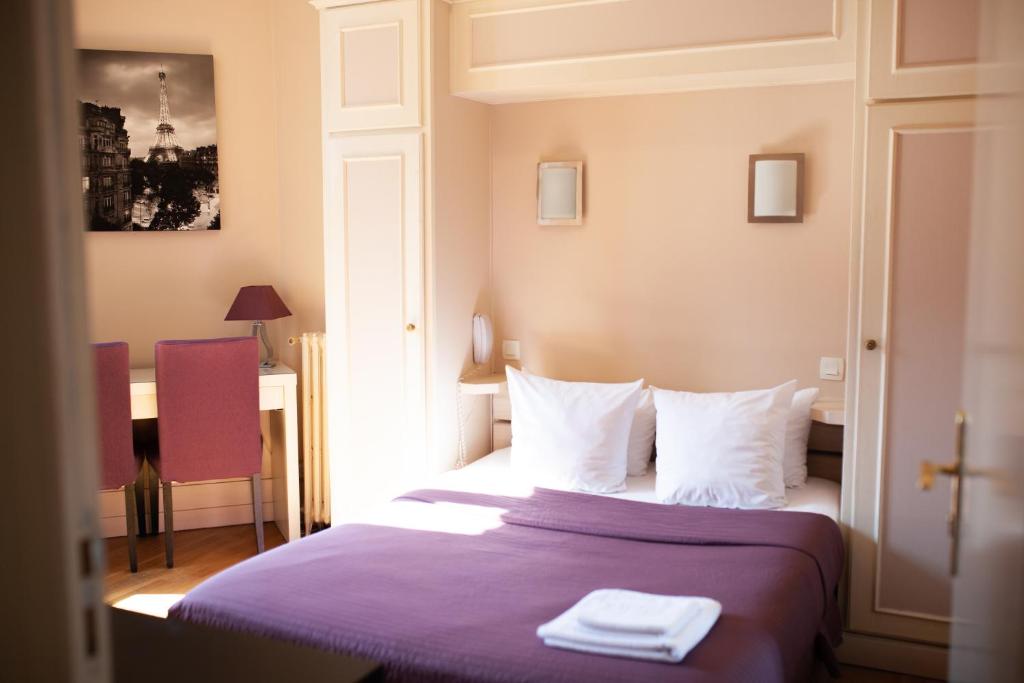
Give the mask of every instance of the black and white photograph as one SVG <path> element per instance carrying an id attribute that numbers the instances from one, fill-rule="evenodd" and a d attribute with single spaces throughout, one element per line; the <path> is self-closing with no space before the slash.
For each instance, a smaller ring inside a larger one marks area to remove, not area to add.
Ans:
<path id="1" fill-rule="evenodd" d="M 213 60 L 210 55 L 98 50 L 78 50 L 82 194 L 86 229 L 93 231 L 182 231 L 219 230 L 221 226 Z"/>

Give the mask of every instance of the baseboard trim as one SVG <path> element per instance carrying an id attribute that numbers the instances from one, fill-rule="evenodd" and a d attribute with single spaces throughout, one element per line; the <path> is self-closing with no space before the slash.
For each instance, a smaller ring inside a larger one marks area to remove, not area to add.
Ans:
<path id="1" fill-rule="evenodd" d="M 844 663 L 934 679 L 947 680 L 949 649 L 941 646 L 886 638 L 851 632 L 844 632 L 844 642 L 836 651 L 838 659 Z"/>

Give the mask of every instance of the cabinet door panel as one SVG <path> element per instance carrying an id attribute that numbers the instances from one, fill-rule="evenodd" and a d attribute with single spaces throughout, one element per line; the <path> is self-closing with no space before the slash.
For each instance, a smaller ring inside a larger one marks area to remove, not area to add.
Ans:
<path id="1" fill-rule="evenodd" d="M 882 511 L 879 546 L 877 606 L 903 613 L 926 614 L 948 618 L 950 610 L 949 539 L 945 522 L 950 494 L 948 480 L 940 480 L 930 493 L 914 491 L 921 460 L 953 461 L 956 436 L 953 417 L 960 407 L 966 316 L 967 262 L 974 132 L 968 129 L 932 130 L 903 130 L 894 134 L 892 176 L 895 193 L 890 238 L 888 315 L 885 352 Z"/>
<path id="2" fill-rule="evenodd" d="M 973 103 L 963 100 L 874 105 L 868 108 L 859 337 L 855 393 L 854 480 L 847 490 L 855 493 L 851 540 L 850 626 L 858 631 L 940 643 L 947 642 L 950 609 L 949 540 L 946 522 L 950 492 L 948 480 L 940 479 L 930 492 L 917 491 L 915 484 L 921 460 L 952 461 L 955 441 L 954 414 L 959 407 L 966 321 L 966 275 L 970 224 L 972 160 L 978 130 L 973 121 Z M 867 338 L 879 341 L 874 351 L 865 346 Z"/>
<path id="3" fill-rule="evenodd" d="M 1006 67 L 986 59 L 985 50 L 978 37 L 979 20 L 985 8 L 982 0 L 872 0 L 868 5 L 870 16 L 868 96 L 873 99 L 888 99 L 968 95 L 999 91 L 1007 75 Z"/>
<path id="4" fill-rule="evenodd" d="M 329 132 L 418 126 L 420 122 L 419 22 L 417 0 L 389 0 L 368 4 L 340 7 L 324 10 L 321 17 L 322 94 L 325 126 Z"/>
<path id="5" fill-rule="evenodd" d="M 790 0 L 767 3 L 761 0 L 461 0 L 451 4 L 451 90 L 455 94 L 494 104 L 518 101 L 829 81 L 853 79 L 856 47 L 856 0 Z"/>
<path id="6" fill-rule="evenodd" d="M 421 138 L 419 132 L 393 135 L 339 136 L 328 140 L 325 166 L 327 230 L 325 246 L 325 290 L 326 300 L 329 439 L 331 471 L 332 516 L 343 520 L 371 504 L 395 496 L 424 472 L 425 459 L 425 418 L 423 317 L 424 313 L 421 175 Z"/>

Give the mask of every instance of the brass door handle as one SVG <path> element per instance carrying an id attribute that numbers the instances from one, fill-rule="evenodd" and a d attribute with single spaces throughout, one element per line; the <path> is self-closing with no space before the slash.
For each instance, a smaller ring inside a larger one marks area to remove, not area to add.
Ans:
<path id="1" fill-rule="evenodd" d="M 405 328 L 407 332 L 412 332 L 416 330 L 416 325 L 412 323 L 408 323 Z"/>
<path id="2" fill-rule="evenodd" d="M 965 411 L 959 410 L 955 416 L 956 433 L 955 442 L 955 460 L 949 464 L 939 465 L 927 460 L 922 461 L 917 485 L 920 490 L 927 491 L 933 488 L 936 475 L 949 476 L 951 493 L 949 513 L 947 517 L 948 529 L 951 538 L 950 559 L 950 575 L 956 576 L 958 569 L 958 563 L 960 528 L 960 511 L 962 499 L 961 483 L 964 472 L 964 434 L 966 419 Z"/>
<path id="3" fill-rule="evenodd" d="M 921 491 L 929 491 L 933 488 L 935 480 L 935 476 L 939 474 L 947 476 L 959 476 L 959 464 L 956 462 L 950 464 L 940 465 L 924 459 L 921 463 L 917 486 Z"/>
<path id="4" fill-rule="evenodd" d="M 875 350 L 878 346 L 877 340 L 873 339 L 868 339 L 865 343 L 865 349 L 869 351 Z"/>

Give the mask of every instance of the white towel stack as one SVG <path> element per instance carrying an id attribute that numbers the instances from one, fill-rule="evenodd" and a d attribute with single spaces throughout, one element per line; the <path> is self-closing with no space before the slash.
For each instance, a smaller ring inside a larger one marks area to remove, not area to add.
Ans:
<path id="1" fill-rule="evenodd" d="M 549 646 L 592 653 L 678 663 L 705 637 L 721 613 L 721 604 L 713 599 L 701 597 L 657 595 L 618 589 L 603 589 L 591 592 L 563 614 L 538 628 L 536 633 Z"/>

